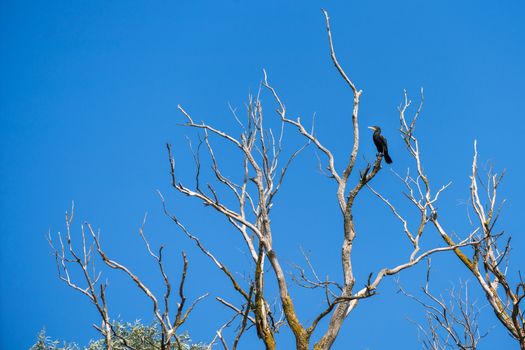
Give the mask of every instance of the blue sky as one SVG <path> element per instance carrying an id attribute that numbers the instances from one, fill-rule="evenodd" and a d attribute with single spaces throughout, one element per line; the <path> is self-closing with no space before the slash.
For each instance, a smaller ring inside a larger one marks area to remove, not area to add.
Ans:
<path id="1" fill-rule="evenodd" d="M 389 140 L 394 170 L 404 172 L 410 163 L 397 132 L 397 107 L 406 88 L 415 101 L 420 87 L 425 89 L 426 105 L 418 128 L 427 169 L 436 187 L 453 180 L 452 188 L 444 194 L 440 206 L 445 223 L 460 235 L 468 229 L 466 205 L 473 140 L 477 138 L 481 160 L 508 171 L 500 195 L 508 200 L 499 227 L 513 235 L 512 271 L 525 267 L 525 240 L 523 236 L 523 158 L 518 140 L 524 132 L 525 68 L 525 5 L 520 1 L 377 1 L 369 2 L 301 1 L 266 1 L 257 3 L 240 1 L 174 2 L 103 1 L 77 2 L 2 1 L 0 5 L 0 111 L 1 299 L 2 349 L 28 348 L 44 326 L 52 337 L 84 343 L 97 335 L 91 324 L 98 321 L 93 306 L 57 280 L 54 262 L 44 236 L 64 230 L 64 212 L 76 201 L 76 234 L 84 220 L 101 229 L 104 245 L 113 257 L 128 264 L 157 288 L 158 275 L 137 234 L 145 212 L 149 212 L 146 232 L 154 244 L 166 243 L 173 276 L 181 269 L 180 250 L 186 250 L 190 261 L 188 296 L 195 297 L 208 291 L 214 296 L 225 295 L 235 300 L 224 279 L 163 215 L 156 190 L 165 193 L 169 206 L 237 271 L 243 274 L 247 260 L 241 243 L 218 216 L 170 190 L 165 142 L 173 143 L 180 177 L 190 184 L 194 175 L 184 136 L 195 137 L 195 133 L 176 126 L 183 121 L 175 106 L 182 104 L 197 120 L 206 120 L 225 129 L 237 132 L 227 104 L 243 110 L 248 94 L 257 92 L 265 68 L 292 115 L 308 120 L 315 112 L 317 134 L 333 149 L 337 159 L 345 159 L 351 146 L 349 110 L 350 93 L 330 61 L 321 6 L 329 10 L 338 58 L 363 93 L 360 110 L 361 126 L 380 124 Z M 339 279 L 340 222 L 332 183 L 317 172 L 315 154 L 309 150 L 298 158 L 277 201 L 273 221 L 276 247 L 289 271 L 292 262 L 300 262 L 300 247 L 310 251 L 320 273 Z M 423 311 L 398 293 L 390 278 L 375 297 L 362 303 L 347 321 L 334 348 L 379 349 L 395 346 L 418 350 L 415 328 L 406 318 L 419 319 Z M 354 261 L 362 284 L 370 271 L 405 258 L 407 250 L 400 227 L 378 200 L 364 193 L 356 205 L 356 220 L 362 233 L 356 242 Z M 117 273 L 108 274 L 111 316 L 151 321 L 150 305 L 131 283 Z M 186 326 L 196 341 L 209 341 L 217 327 L 230 315 L 211 298 L 201 304 Z M 469 275 L 450 256 L 435 257 L 435 287 L 439 293 Z M 486 307 L 481 315 L 481 329 L 493 329 L 481 344 L 483 349 L 516 347 Z M 386 167 L 374 181 L 374 186 L 409 212 L 401 194 L 402 186 Z M 304 320 L 322 307 L 321 297 L 291 286 Z M 416 290 L 423 281 L 425 270 L 424 265 L 399 276 L 405 287 Z M 360 165 L 376 155 L 371 139 L 363 127 Z M 269 95 L 262 95 L 269 120 L 275 107 Z M 226 167 L 234 169 L 233 159 L 225 150 L 220 153 Z M 301 142 L 290 129 L 290 150 Z M 283 344 L 291 344 L 286 328 L 278 337 Z M 254 348 L 253 330 L 242 348 Z M 486 303 L 472 282 L 473 296 Z"/>

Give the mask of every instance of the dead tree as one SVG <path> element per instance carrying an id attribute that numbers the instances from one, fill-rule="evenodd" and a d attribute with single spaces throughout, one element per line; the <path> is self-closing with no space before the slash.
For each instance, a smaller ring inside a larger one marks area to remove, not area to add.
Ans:
<path id="1" fill-rule="evenodd" d="M 481 333 L 479 329 L 478 318 L 481 309 L 477 306 L 477 300 L 472 301 L 469 296 L 468 282 L 460 282 L 459 289 L 451 288 L 445 296 L 433 294 L 429 288 L 431 267 L 429 259 L 425 286 L 421 288 L 424 297 L 419 297 L 406 291 L 400 284 L 399 289 L 401 293 L 415 301 L 423 307 L 425 311 L 425 315 L 426 325 L 415 321 L 418 330 L 419 340 L 425 350 L 443 350 L 453 348 L 464 350 L 476 350 L 479 342 L 487 333 Z"/>
<path id="2" fill-rule="evenodd" d="M 434 253 L 453 250 L 477 243 L 473 239 L 474 232 L 460 242 L 437 247 L 421 252 L 419 243 L 422 232 L 428 222 L 426 213 L 421 212 L 421 224 L 417 232 L 412 232 L 406 227 L 405 233 L 412 250 L 409 256 L 401 258 L 405 261 L 393 267 L 385 267 L 369 275 L 366 281 L 356 282 L 352 260 L 353 244 L 357 234 L 353 214 L 353 210 L 358 195 L 381 170 L 382 155 L 378 155 L 374 162 L 358 172 L 356 165 L 360 146 L 359 123 L 359 108 L 362 91 L 358 89 L 337 60 L 333 44 L 328 13 L 324 11 L 331 58 L 339 74 L 349 87 L 352 98 L 352 110 L 351 114 L 353 138 L 352 148 L 346 163 L 337 163 L 332 151 L 317 136 L 314 131 L 306 128 L 299 117 L 290 117 L 277 91 L 270 83 L 265 72 L 262 85 L 273 98 L 277 106 L 277 116 L 280 121 L 280 130 L 277 134 L 265 127 L 262 104 L 258 97 L 250 97 L 247 109 L 247 120 L 244 124 L 235 116 L 241 128 L 240 137 L 207 123 L 198 121 L 179 104 L 178 108 L 186 120 L 184 127 L 201 131 L 203 142 L 211 160 L 212 173 L 217 181 L 213 184 L 202 185 L 200 152 L 194 152 L 196 172 L 194 186 L 189 186 L 178 180 L 177 172 L 171 146 L 167 144 L 171 173 L 172 186 L 177 192 L 201 202 L 208 208 L 222 215 L 239 234 L 253 263 L 253 278 L 248 282 L 239 281 L 230 269 L 201 241 L 202 237 L 191 232 L 175 214 L 169 212 L 161 195 L 165 212 L 227 278 L 232 287 L 243 299 L 242 305 L 235 305 L 221 298 L 217 299 L 234 312 L 233 318 L 239 318 L 240 327 L 230 348 L 236 349 L 247 324 L 255 327 L 257 334 L 267 349 L 276 349 L 275 333 L 283 323 L 273 315 L 264 286 L 266 280 L 265 265 L 269 262 L 271 274 L 277 281 L 280 304 L 285 320 L 295 339 L 297 350 L 316 349 L 329 349 L 333 344 L 345 320 L 355 308 L 360 300 L 372 297 L 384 278 L 412 267 Z M 275 197 L 283 184 L 283 180 L 292 161 L 308 145 L 316 148 L 323 156 L 327 163 L 328 175 L 335 185 L 335 198 L 339 206 L 342 222 L 341 279 L 337 281 L 306 278 L 304 274 L 298 278 L 311 288 L 324 288 L 326 297 L 326 307 L 308 324 L 298 318 L 288 286 L 289 282 L 273 243 L 274 239 L 279 239 L 279 232 L 275 233 L 271 223 L 271 212 Z M 220 168 L 215 145 L 218 140 L 232 147 L 241 155 L 242 181 L 236 182 Z M 292 153 L 291 157 L 282 161 L 282 151 L 284 146 L 283 131 L 290 127 L 305 139 L 306 145 Z M 327 329 L 319 333 L 319 337 L 312 342 L 312 336 L 318 325 L 325 317 L 329 318 Z M 229 349 L 228 341 L 224 337 L 221 328 L 216 337 L 225 349 Z M 228 195 L 235 199 L 235 206 L 229 205 L 224 198 Z M 224 327 L 228 326 L 234 320 L 229 320 Z"/>
<path id="3" fill-rule="evenodd" d="M 186 278 L 188 266 L 188 261 L 185 253 L 182 253 L 183 267 L 178 288 L 178 300 L 175 314 L 172 313 L 170 304 L 172 284 L 164 269 L 163 252 L 163 246 L 160 247 L 157 254 L 152 251 L 144 233 L 145 218 L 139 233 L 144 242 L 150 256 L 156 260 L 164 284 L 165 292 L 160 300 L 143 281 L 126 266 L 110 258 L 101 246 L 100 233 L 95 231 L 89 223 L 81 225 L 81 242 L 80 249 L 75 248 L 72 241 L 72 225 L 74 214 L 74 204 L 70 213 L 66 213 L 66 234 L 65 238 L 58 232 L 58 246 L 53 241 L 50 234 L 48 240 L 55 256 L 59 279 L 63 281 L 70 287 L 87 297 L 96 308 L 101 318 L 101 325 L 92 325 L 104 336 L 106 349 L 111 350 L 117 342 L 122 346 L 131 350 L 142 350 L 133 348 L 117 331 L 109 314 L 106 296 L 108 280 L 101 281 L 102 272 L 97 270 L 95 263 L 97 256 L 108 268 L 122 271 L 134 282 L 139 289 L 152 303 L 154 316 L 161 329 L 161 338 L 159 350 L 183 349 L 177 333 L 178 329 L 186 320 L 198 302 L 207 296 L 206 294 L 196 299 L 190 306 L 186 308 L 186 297 L 184 293 L 184 285 Z M 75 269 L 80 272 L 83 281 L 74 281 L 70 271 Z"/>
<path id="4" fill-rule="evenodd" d="M 450 231 L 441 224 L 439 213 L 436 203 L 439 196 L 451 183 L 443 186 L 436 191 L 432 188 L 430 179 L 426 172 L 424 167 L 418 138 L 415 133 L 416 123 L 421 114 L 424 100 L 423 91 L 421 91 L 421 100 L 411 120 L 406 115 L 411 104 L 406 92 L 399 108 L 400 131 L 408 152 L 415 164 L 415 176 L 409 173 L 405 176 L 397 175 L 406 189 L 404 195 L 415 208 L 421 219 L 421 226 L 415 238 L 417 241 L 422 234 L 424 225 L 430 222 L 447 246 L 451 248 L 455 255 L 473 276 L 481 288 L 497 318 L 501 323 L 517 341 L 522 349 L 525 349 L 525 331 L 524 312 L 521 303 L 525 297 L 525 283 L 519 273 L 514 283 L 508 274 L 508 270 L 511 236 L 504 240 L 504 233 L 497 231 L 495 227 L 504 201 L 498 204 L 497 199 L 497 191 L 505 173 L 498 175 L 489 169 L 485 182 L 482 181 L 478 169 L 478 156 L 476 142 L 474 140 L 474 153 L 470 178 L 470 200 L 474 215 L 474 219 L 468 217 L 474 229 L 468 236 L 476 235 L 475 244 L 459 247 Z M 401 222 L 406 233 L 408 229 L 407 221 L 387 199 L 376 193 L 379 198 L 390 208 L 392 212 Z"/>

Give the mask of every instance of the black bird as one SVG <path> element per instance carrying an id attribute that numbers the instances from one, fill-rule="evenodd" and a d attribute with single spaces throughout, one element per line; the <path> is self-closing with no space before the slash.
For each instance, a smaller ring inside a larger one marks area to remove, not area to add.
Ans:
<path id="1" fill-rule="evenodd" d="M 388 147 L 386 138 L 381 135 L 381 128 L 377 126 L 369 126 L 370 129 L 374 130 L 373 136 L 373 140 L 378 152 L 383 155 L 385 160 L 388 164 L 392 163 L 392 159 L 390 157 L 388 153 Z"/>

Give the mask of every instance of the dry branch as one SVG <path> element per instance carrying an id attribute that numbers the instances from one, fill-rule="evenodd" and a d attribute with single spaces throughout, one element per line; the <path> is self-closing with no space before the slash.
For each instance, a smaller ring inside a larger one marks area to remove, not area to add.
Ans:
<path id="1" fill-rule="evenodd" d="M 66 213 L 66 225 L 67 231 L 65 244 L 60 232 L 58 236 L 60 247 L 55 247 L 50 234 L 48 240 L 55 256 L 59 278 L 70 287 L 84 295 L 94 304 L 102 320 L 102 326 L 93 325 L 105 337 L 105 345 L 107 350 L 113 349 L 114 342 L 113 337 L 117 337 L 126 348 L 134 350 L 120 334 L 115 330 L 109 315 L 106 296 L 108 282 L 100 283 L 101 272 L 97 273 L 94 264 L 96 253 L 107 267 L 123 271 L 151 301 L 153 306 L 153 313 L 161 328 L 161 339 L 160 350 L 169 350 L 173 341 L 179 343 L 177 332 L 181 325 L 185 322 L 197 303 L 207 296 L 206 294 L 194 300 L 190 307 L 185 308 L 184 283 L 187 275 L 188 261 L 186 256 L 183 252 L 183 269 L 178 290 L 180 299 L 174 321 L 170 322 L 170 307 L 169 303 L 172 286 L 169 278 L 165 271 L 163 256 L 163 246 L 159 247 L 158 254 L 154 253 L 144 233 L 145 217 L 139 231 L 149 255 L 155 259 L 159 268 L 165 288 L 163 297 L 164 307 L 160 307 L 158 298 L 144 282 L 126 266 L 110 258 L 103 249 L 100 240 L 100 234 L 88 223 L 81 226 L 81 255 L 73 245 L 71 232 L 74 213 L 74 205 L 70 213 Z M 70 266 L 80 269 L 82 277 L 86 286 L 82 287 L 71 279 Z"/>
<path id="2" fill-rule="evenodd" d="M 520 277 L 519 281 L 513 284 L 507 274 L 507 267 L 510 249 L 510 237 L 501 245 L 502 233 L 495 231 L 495 225 L 498 219 L 503 201 L 499 206 L 496 199 L 498 188 L 503 178 L 504 173 L 498 175 L 489 170 L 485 187 L 486 201 L 482 200 L 482 193 L 478 185 L 480 178 L 478 171 L 477 161 L 478 157 L 476 140 L 474 143 L 474 153 L 472 165 L 470 190 L 471 204 L 477 224 L 473 223 L 469 216 L 469 221 L 476 226 L 470 236 L 478 233 L 477 244 L 469 244 L 470 252 L 466 253 L 460 246 L 452 249 L 456 256 L 467 268 L 479 284 L 496 316 L 502 324 L 518 342 L 521 349 L 525 349 L 525 332 L 524 311 L 520 305 L 525 296 L 524 284 Z M 415 135 L 416 122 L 420 116 L 424 99 L 422 91 L 421 101 L 411 121 L 407 120 L 406 114 L 411 104 L 405 91 L 403 103 L 399 106 L 400 122 L 400 130 L 408 152 L 416 164 L 417 174 L 416 179 L 408 175 L 402 180 L 409 191 L 406 196 L 421 214 L 421 229 L 430 221 L 445 243 L 451 248 L 457 246 L 451 235 L 440 222 L 436 202 L 441 194 L 450 184 L 445 185 L 436 191 L 431 190 L 430 181 L 424 170 L 418 139 Z M 504 260 L 506 264 L 502 266 Z"/>

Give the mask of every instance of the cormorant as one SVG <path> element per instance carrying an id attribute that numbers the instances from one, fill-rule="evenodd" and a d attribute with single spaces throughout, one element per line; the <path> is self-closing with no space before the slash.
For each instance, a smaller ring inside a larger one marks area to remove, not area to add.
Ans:
<path id="1" fill-rule="evenodd" d="M 367 128 L 374 130 L 373 137 L 373 141 L 376 147 L 378 152 L 383 155 L 385 160 L 388 164 L 392 163 L 392 159 L 390 157 L 388 153 L 388 147 L 386 138 L 381 135 L 381 128 L 377 126 L 370 126 Z"/>

